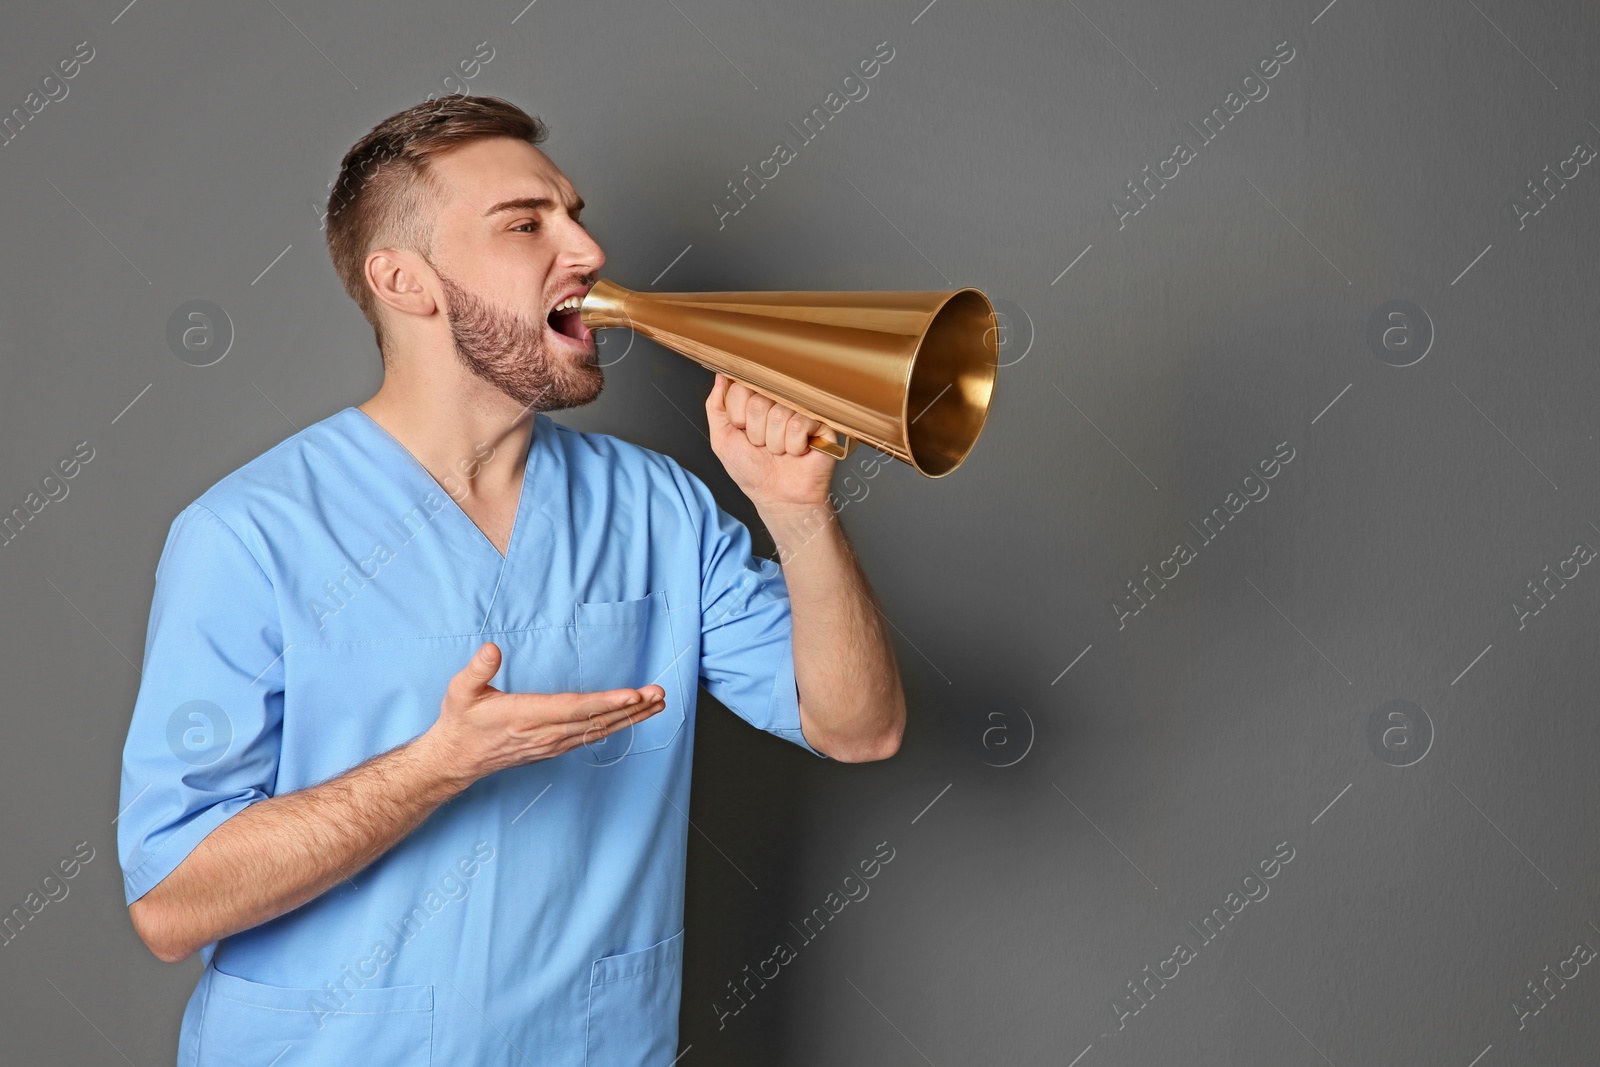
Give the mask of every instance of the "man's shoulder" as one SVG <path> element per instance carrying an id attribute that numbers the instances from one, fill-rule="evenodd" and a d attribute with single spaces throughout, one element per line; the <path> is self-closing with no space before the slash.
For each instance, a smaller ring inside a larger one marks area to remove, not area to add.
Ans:
<path id="1" fill-rule="evenodd" d="M 246 543 L 264 515 L 288 516 L 313 497 L 314 482 L 321 481 L 329 464 L 338 462 L 342 450 L 341 425 L 355 409 L 347 407 L 288 436 L 222 476 L 192 500 L 183 512 L 203 511 L 233 529 Z"/>

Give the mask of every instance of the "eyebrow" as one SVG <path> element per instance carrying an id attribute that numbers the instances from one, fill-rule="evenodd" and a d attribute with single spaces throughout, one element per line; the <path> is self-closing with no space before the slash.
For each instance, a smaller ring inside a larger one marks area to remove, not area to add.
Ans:
<path id="1" fill-rule="evenodd" d="M 503 201 L 494 205 L 484 213 L 485 218 L 511 210 L 530 210 L 535 211 L 548 209 L 556 205 L 554 200 L 544 197 L 523 197 Z M 581 197 L 577 197 L 570 211 L 572 215 L 582 211 L 586 205 Z"/>

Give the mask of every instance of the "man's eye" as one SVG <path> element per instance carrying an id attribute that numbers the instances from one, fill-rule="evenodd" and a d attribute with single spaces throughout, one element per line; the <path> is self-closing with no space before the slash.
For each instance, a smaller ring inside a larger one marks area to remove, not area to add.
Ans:
<path id="1" fill-rule="evenodd" d="M 533 232 L 537 230 L 539 225 L 537 222 L 528 221 L 517 225 L 512 229 L 519 231 Z"/>

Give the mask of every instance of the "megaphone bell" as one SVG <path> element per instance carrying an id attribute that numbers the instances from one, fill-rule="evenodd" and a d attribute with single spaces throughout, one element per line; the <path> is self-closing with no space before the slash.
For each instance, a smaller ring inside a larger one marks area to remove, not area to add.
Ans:
<path id="1" fill-rule="evenodd" d="M 985 294 L 971 287 L 952 291 L 643 293 L 599 279 L 579 308 L 582 324 L 591 329 L 626 327 L 834 429 L 840 441 L 813 435 L 810 446 L 842 460 L 859 440 L 896 457 L 928 477 L 940 478 L 958 467 L 975 444 L 988 414 L 998 367 L 998 332 L 994 309 Z"/>

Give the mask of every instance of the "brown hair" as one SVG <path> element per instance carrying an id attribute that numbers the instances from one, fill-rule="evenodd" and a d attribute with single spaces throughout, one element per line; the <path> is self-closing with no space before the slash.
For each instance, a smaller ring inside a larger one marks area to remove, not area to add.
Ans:
<path id="1" fill-rule="evenodd" d="M 428 167 L 434 155 L 469 141 L 494 137 L 512 137 L 538 146 L 549 133 L 543 121 L 501 98 L 458 94 L 421 102 L 380 122 L 345 154 L 329 197 L 325 225 L 327 246 L 342 284 L 373 328 L 380 354 L 386 345 L 376 298 L 363 276 L 366 255 L 375 248 L 390 246 L 430 255 L 434 214 L 442 192 Z"/>

